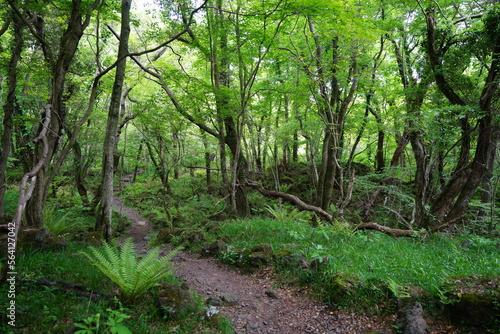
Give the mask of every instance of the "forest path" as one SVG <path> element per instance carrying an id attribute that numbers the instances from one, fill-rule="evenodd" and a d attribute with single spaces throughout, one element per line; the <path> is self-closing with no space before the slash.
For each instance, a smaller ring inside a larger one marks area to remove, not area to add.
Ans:
<path id="1" fill-rule="evenodd" d="M 175 273 L 179 278 L 187 282 L 189 286 L 205 299 L 212 297 L 222 298 L 231 301 L 232 306 L 216 306 L 221 314 L 231 320 L 236 333 L 267 333 L 284 334 L 301 333 L 391 333 L 391 323 L 382 323 L 377 319 L 340 310 L 333 311 L 307 297 L 295 289 L 284 286 L 268 277 L 266 269 L 257 274 L 245 275 L 240 273 L 225 266 L 215 259 L 211 258 L 201 258 L 195 254 L 187 252 L 179 252 L 173 259 L 176 268 Z M 113 202 L 114 207 L 131 221 L 131 225 L 124 238 L 133 238 L 138 254 L 145 254 L 148 250 L 148 234 L 153 230 L 148 220 L 121 202 L 121 197 L 115 196 Z M 279 298 L 271 298 L 265 293 L 273 289 Z M 166 247 L 161 251 L 167 253 L 170 248 Z"/>

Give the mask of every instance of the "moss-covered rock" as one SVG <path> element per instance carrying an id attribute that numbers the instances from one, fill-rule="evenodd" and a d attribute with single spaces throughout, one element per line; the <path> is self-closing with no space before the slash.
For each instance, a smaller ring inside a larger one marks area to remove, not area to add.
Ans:
<path id="1" fill-rule="evenodd" d="M 352 274 L 340 272 L 338 272 L 330 278 L 325 279 L 324 286 L 326 296 L 329 302 L 335 305 L 347 304 L 347 300 L 351 297 L 355 295 L 357 290 L 361 284 L 361 280 Z"/>
<path id="2" fill-rule="evenodd" d="M 205 257 L 215 257 L 220 255 L 227 250 L 228 247 L 224 241 L 220 239 L 219 239 L 213 243 L 204 243 L 201 250 L 201 255 Z"/>
<path id="3" fill-rule="evenodd" d="M 446 299 L 445 308 L 452 320 L 466 323 L 471 325 L 487 327 L 496 326 L 500 323 L 500 276 L 488 277 L 484 277 L 480 275 L 474 275 L 470 276 L 456 276 L 448 278 L 442 289 L 447 292 L 445 295 Z"/>
<path id="4" fill-rule="evenodd" d="M 28 247 L 34 247 L 38 248 L 40 247 L 52 249 L 64 249 L 67 245 L 67 241 L 62 237 L 49 233 L 46 229 L 40 228 L 38 229 L 27 229 L 23 230 L 19 233 L 18 246 L 19 248 Z"/>
<path id="5" fill-rule="evenodd" d="M 236 265 L 239 267 L 244 269 L 249 267 L 250 265 L 250 261 L 249 256 L 251 252 L 251 250 L 247 248 L 244 248 L 240 250 L 235 252 L 236 254 Z"/>
<path id="6" fill-rule="evenodd" d="M 199 230 L 189 229 L 182 231 L 180 238 L 180 243 L 186 243 L 190 245 L 190 246 L 194 245 L 199 244 L 205 240 L 205 236 L 203 232 Z"/>
<path id="7" fill-rule="evenodd" d="M 103 242 L 102 236 L 99 232 L 93 231 L 89 232 L 86 232 L 82 237 L 82 241 L 90 246 L 97 247 L 101 246 Z"/>
<path id="8" fill-rule="evenodd" d="M 162 282 L 159 288 L 157 299 L 157 303 L 161 313 L 169 320 L 178 320 L 183 312 L 187 312 L 195 308 L 196 304 L 193 298 L 188 286 L 184 283 L 180 285 Z"/>
<path id="9" fill-rule="evenodd" d="M 173 238 L 176 237 L 180 236 L 182 232 L 180 229 L 170 228 L 163 228 L 158 231 L 158 233 L 156 239 L 156 243 L 159 244 L 167 244 L 171 243 Z"/>
<path id="10" fill-rule="evenodd" d="M 292 253 L 294 254 L 283 255 L 285 256 L 280 256 L 276 255 L 276 256 L 279 260 L 283 266 L 295 269 L 305 269 L 309 268 L 310 264 L 307 260 L 304 254 Z"/>
<path id="11" fill-rule="evenodd" d="M 288 249 L 281 249 L 275 253 L 276 258 L 281 259 L 286 256 L 290 256 L 292 253 L 292 251 Z"/>
<path id="12" fill-rule="evenodd" d="M 272 245 L 264 244 L 260 244 L 262 245 L 255 245 L 251 250 L 249 256 L 250 262 L 252 265 L 259 266 L 264 265 L 268 263 L 273 259 L 274 253 Z"/>

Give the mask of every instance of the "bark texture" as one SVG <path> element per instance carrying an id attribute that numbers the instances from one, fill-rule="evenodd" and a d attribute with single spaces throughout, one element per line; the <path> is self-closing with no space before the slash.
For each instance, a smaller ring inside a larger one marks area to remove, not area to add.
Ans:
<path id="1" fill-rule="evenodd" d="M 463 163 L 467 156 L 465 152 L 461 152 L 457 167 L 450 179 L 431 206 L 431 215 L 437 218 L 433 221 L 429 219 L 428 225 L 432 227 L 442 223 L 459 221 L 465 216 L 466 210 L 471 199 L 487 172 L 488 163 L 492 146 L 493 120 L 493 109 L 492 105 L 493 97 L 498 91 L 500 72 L 500 60 L 498 56 L 500 52 L 500 34 L 494 26 L 491 31 L 486 31 L 491 42 L 491 63 L 488 67 L 488 73 L 478 102 L 481 114 L 477 122 L 478 131 L 474 156 L 471 162 Z M 426 10 L 427 35 L 427 52 L 437 85 L 440 90 L 453 105 L 468 106 L 467 102 L 460 96 L 447 79 L 443 70 L 443 63 L 442 56 L 446 50 L 438 48 L 436 40 L 436 21 L 433 10 Z M 462 151 L 470 149 L 468 136 L 463 136 Z M 492 20 L 498 22 L 498 12 L 491 10 Z M 462 122 L 462 131 L 468 133 L 468 126 Z M 492 25 L 497 26 L 497 22 Z"/>
<path id="2" fill-rule="evenodd" d="M 115 78 L 113 86 L 108 116 L 105 139 L 103 146 L 102 179 L 102 189 L 100 203 L 98 210 L 96 224 L 96 230 L 102 233 L 106 240 L 110 240 L 112 233 L 112 212 L 114 165 L 114 154 L 118 132 L 118 126 L 122 96 L 122 92 L 126 66 L 126 57 L 128 54 L 128 43 L 130 32 L 130 16 L 131 0 L 122 0 L 121 12 L 121 26 L 118 56 L 119 62 L 116 68 Z"/>
<path id="3" fill-rule="evenodd" d="M 22 28 L 22 23 L 17 16 L 13 15 L 12 16 L 13 26 L 14 35 L 10 61 L 8 67 L 7 80 L 8 84 L 6 101 L 3 107 L 4 112 L 3 117 L 3 131 L 1 140 L 0 163 L 0 218 L 4 218 L 4 200 L 6 188 L 6 173 L 12 138 L 12 120 L 14 113 L 16 102 L 17 72 L 17 65 L 20 59 L 24 42 Z"/>

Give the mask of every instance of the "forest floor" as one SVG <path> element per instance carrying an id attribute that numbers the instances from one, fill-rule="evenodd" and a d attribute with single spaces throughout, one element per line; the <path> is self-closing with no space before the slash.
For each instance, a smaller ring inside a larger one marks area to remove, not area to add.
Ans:
<path id="1" fill-rule="evenodd" d="M 188 252 L 180 251 L 173 259 L 176 277 L 188 283 L 189 287 L 205 300 L 211 297 L 216 297 L 232 301 L 233 306 L 217 306 L 218 311 L 232 322 L 235 333 L 275 333 L 280 334 L 297 333 L 393 333 L 394 315 L 383 319 L 359 314 L 346 310 L 329 308 L 316 301 L 307 294 L 307 289 L 302 289 L 295 287 L 289 287 L 273 279 L 273 270 L 270 266 L 254 274 L 244 274 L 226 266 L 216 259 L 212 258 L 202 258 L 198 255 Z M 131 221 L 131 225 L 123 238 L 133 237 L 138 253 L 144 253 L 148 252 L 148 234 L 153 230 L 147 219 L 122 203 L 120 196 L 115 196 L 114 201 L 114 207 Z M 426 319 L 430 329 L 428 333 L 456 333 L 443 323 L 432 323 Z M 270 289 L 275 293 L 274 298 L 268 296 Z M 166 246 L 161 252 L 166 253 L 171 250 Z"/>

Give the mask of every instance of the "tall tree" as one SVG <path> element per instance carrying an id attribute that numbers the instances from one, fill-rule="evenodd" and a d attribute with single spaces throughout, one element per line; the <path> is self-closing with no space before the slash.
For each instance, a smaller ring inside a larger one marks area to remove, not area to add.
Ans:
<path id="1" fill-rule="evenodd" d="M 477 105 L 477 111 L 475 115 L 478 131 L 474 154 L 471 162 L 465 157 L 470 153 L 463 150 L 468 150 L 468 143 L 462 144 L 460 159 L 455 170 L 450 179 L 431 205 L 431 215 L 437 219 L 429 221 L 429 226 L 438 223 L 452 223 L 464 218 L 467 206 L 486 173 L 492 147 L 493 117 L 494 113 L 493 106 L 494 97 L 498 92 L 498 81 L 500 77 L 500 60 L 497 55 L 500 54 L 500 31 L 498 27 L 500 23 L 500 10 L 498 4 L 492 6 L 484 17 L 484 23 L 479 40 L 471 41 L 475 45 L 487 45 L 485 56 L 482 60 L 483 68 L 487 74 L 483 80 L 482 90 L 474 100 L 470 100 L 461 93 L 460 81 L 456 81 L 462 74 L 455 71 L 466 70 L 468 66 L 451 68 L 444 60 L 448 54 L 453 55 L 453 51 L 460 47 L 456 39 L 450 36 L 451 31 L 441 31 L 438 35 L 438 16 L 434 7 L 430 7 L 424 11 L 427 26 L 426 45 L 430 63 L 438 88 L 451 104 L 464 107 L 471 106 L 465 116 L 461 118 L 464 135 L 462 141 L 469 141 L 469 136 L 464 134 L 470 130 L 468 126 L 463 123 L 468 121 Z M 468 13 L 453 21 L 453 29 L 458 32 L 464 29 L 463 23 L 480 17 L 486 13 L 475 11 L 477 12 Z M 489 43 L 478 43 L 485 40 Z M 448 20 L 445 16 L 440 20 Z M 477 9 L 482 10 L 482 6 Z"/>
<path id="2" fill-rule="evenodd" d="M 393 36 L 391 40 L 393 44 L 395 57 L 401 82 L 403 87 L 404 101 L 406 112 L 407 127 L 404 132 L 408 136 L 412 149 L 416 164 L 415 179 L 415 204 L 412 221 L 420 227 L 427 218 L 426 206 L 428 198 L 427 192 L 428 188 L 430 175 L 429 162 L 429 154 L 423 136 L 422 125 L 420 119 L 422 118 L 421 109 L 429 86 L 431 82 L 426 62 L 421 53 L 414 51 L 419 43 L 417 36 L 410 35 L 404 30 L 399 32 L 398 37 Z"/>
<path id="3" fill-rule="evenodd" d="M 13 125 L 12 121 L 16 104 L 17 74 L 17 69 L 24 43 L 23 32 L 22 33 L 23 24 L 19 17 L 10 12 L 11 16 L 6 21 L 6 27 L 8 27 L 8 23 L 13 22 L 13 35 L 10 59 L 8 67 L 7 80 L 8 84 L 6 101 L 3 107 L 3 131 L 1 140 L 0 163 L 0 218 L 3 218 L 4 214 L 4 201 L 6 186 L 6 171 L 10 152 L 12 132 Z"/>
<path id="4" fill-rule="evenodd" d="M 249 215 L 249 207 L 244 188 L 248 164 L 242 144 L 248 105 L 253 95 L 254 85 L 262 64 L 281 29 L 281 23 L 287 15 L 279 12 L 282 1 L 270 5 L 264 4 L 255 4 L 248 6 L 238 2 L 225 3 L 219 0 L 215 0 L 205 7 L 206 24 L 197 29 L 191 27 L 192 12 L 181 12 L 182 22 L 188 34 L 180 40 L 209 62 L 208 83 L 210 92 L 206 91 L 206 86 L 194 85 L 197 89 L 196 93 L 182 86 L 182 90 L 188 91 L 188 96 L 204 103 L 209 111 L 215 105 L 214 114 L 200 115 L 198 106 L 192 106 L 192 110 L 188 109 L 189 102 L 183 105 L 177 95 L 166 81 L 172 80 L 179 86 L 179 80 L 162 75 L 160 71 L 146 71 L 158 80 L 180 114 L 201 129 L 219 140 L 221 166 L 225 187 L 229 188 L 230 207 L 241 216 Z M 232 155 L 230 163 L 234 176 L 230 182 L 226 172 L 226 145 Z M 187 73 L 183 65 L 179 68 L 190 83 L 196 74 Z M 196 81 L 207 82 L 207 75 L 199 74 Z M 207 117 L 215 124 L 214 129 L 207 125 Z M 185 9 L 186 5 L 183 1 L 180 7 Z M 249 33 L 256 38 L 248 38 Z M 206 97 L 201 98 L 201 91 Z"/>
<path id="5" fill-rule="evenodd" d="M 61 13 L 60 17 L 65 19 L 66 26 L 64 32 L 56 28 L 52 29 L 48 28 L 44 18 L 50 8 L 42 6 L 43 12 L 38 12 L 36 5 L 33 10 L 27 8 L 21 9 L 15 0 L 8 0 L 9 5 L 15 14 L 25 25 L 42 49 L 47 66 L 50 70 L 51 75 L 50 82 L 50 97 L 48 102 L 54 115 L 51 120 L 47 137 L 48 144 L 47 163 L 37 172 L 38 181 L 26 208 L 26 221 L 29 226 L 43 226 L 43 208 L 50 186 L 46 181 L 49 163 L 54 155 L 60 139 L 67 112 L 64 106 L 64 98 L 66 77 L 84 32 L 90 22 L 92 13 L 102 0 L 96 0 L 89 2 L 78 0 L 62 3 L 61 8 L 52 7 L 54 10 Z M 43 149 L 41 144 L 36 144 L 34 155 L 34 165 L 43 158 Z M 51 34 L 55 32 L 60 32 L 59 37 Z M 40 118 L 44 119 L 44 113 Z"/>
<path id="6" fill-rule="evenodd" d="M 113 192 L 114 162 L 118 127 L 122 97 L 122 93 L 128 53 L 128 44 L 130 33 L 130 18 L 131 0 L 122 0 L 121 9 L 121 19 L 120 40 L 118 50 L 118 64 L 116 68 L 115 77 L 111 97 L 108 115 L 105 137 L 103 147 L 102 174 L 102 188 L 99 206 L 96 219 L 96 230 L 102 233 L 106 240 L 110 239 L 112 235 L 112 214 Z"/>

